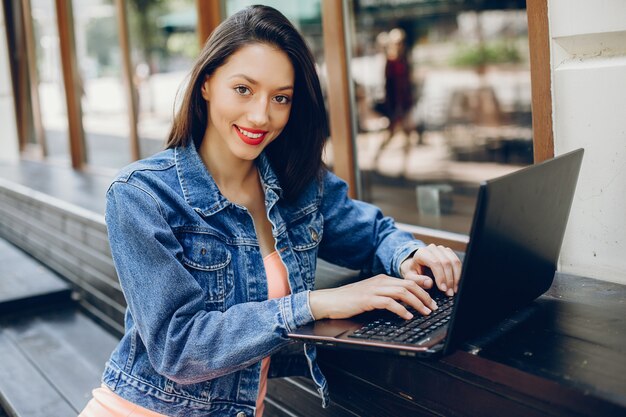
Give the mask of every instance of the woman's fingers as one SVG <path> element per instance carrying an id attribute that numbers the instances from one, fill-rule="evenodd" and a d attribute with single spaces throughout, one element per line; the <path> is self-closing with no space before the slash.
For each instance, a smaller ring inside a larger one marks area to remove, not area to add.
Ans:
<path id="1" fill-rule="evenodd" d="M 454 282 L 454 293 L 458 292 L 458 287 L 460 279 L 462 267 L 462 264 L 459 258 L 456 254 L 451 248 L 444 248 L 444 252 L 451 264 L 453 270 Z"/>
<path id="2" fill-rule="evenodd" d="M 401 286 L 389 286 L 385 287 L 381 287 L 377 293 L 378 296 L 382 296 L 393 299 L 397 302 L 401 302 L 414 308 L 419 312 L 424 315 L 430 314 L 432 310 L 437 308 L 435 303 L 427 293 L 421 294 L 419 297 L 407 287 Z M 418 288 L 416 284 L 413 285 Z"/>
<path id="3" fill-rule="evenodd" d="M 424 248 L 419 249 L 416 254 L 418 263 L 429 268 L 430 268 L 437 286 L 441 291 L 446 292 L 448 288 L 447 285 L 447 281 L 444 268 L 441 263 L 440 258 L 436 255 L 437 247 L 432 244 Z"/>
<path id="4" fill-rule="evenodd" d="M 407 309 L 409 305 L 422 315 L 427 315 L 439 307 L 425 290 L 419 286 L 417 280 L 422 280 L 423 276 L 409 276 L 404 279 L 393 278 L 385 275 L 380 275 L 375 277 L 333 289 L 318 290 L 312 291 L 309 297 L 309 302 L 313 315 L 316 319 L 329 318 L 348 318 L 363 312 L 375 309 L 386 309 L 405 319 L 409 319 L 413 316 Z"/>
<path id="5" fill-rule="evenodd" d="M 448 248 L 432 244 L 417 251 L 417 261 L 422 265 L 429 267 L 431 270 L 438 288 L 449 296 L 453 295 L 456 287 L 455 278 L 455 272 L 450 255 L 447 251 Z M 455 257 L 456 255 L 452 252 Z"/>
<path id="6" fill-rule="evenodd" d="M 409 279 L 416 282 L 420 287 L 426 290 L 432 288 L 433 282 L 432 278 L 427 275 L 422 275 L 418 273 L 415 269 L 411 269 L 404 273 L 404 279 Z"/>
<path id="7" fill-rule="evenodd" d="M 375 294 L 393 298 L 413 307 L 422 314 L 430 314 L 431 311 L 438 308 L 436 303 L 424 289 L 419 286 L 417 282 L 410 277 L 408 277 L 403 280 L 386 276 L 377 276 L 373 282 Z"/>
<path id="8" fill-rule="evenodd" d="M 392 312 L 396 314 L 400 317 L 406 320 L 410 320 L 413 316 L 405 307 L 396 301 L 392 298 L 381 296 L 376 296 L 373 301 L 373 306 L 377 309 L 385 309 Z"/>
<path id="9" fill-rule="evenodd" d="M 434 252 L 442 268 L 445 279 L 446 289 L 447 287 L 446 294 L 450 296 L 454 295 L 454 272 L 450 260 L 447 255 L 445 246 L 435 246 Z"/>

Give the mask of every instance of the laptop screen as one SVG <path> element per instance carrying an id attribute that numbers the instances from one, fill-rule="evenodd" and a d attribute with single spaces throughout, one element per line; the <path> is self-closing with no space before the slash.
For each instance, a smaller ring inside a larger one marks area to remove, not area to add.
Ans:
<path id="1" fill-rule="evenodd" d="M 580 149 L 547 161 L 524 168 L 511 174 L 488 181 L 481 184 L 468 247 L 465 258 L 458 296 L 445 349 L 446 354 L 456 348 L 460 343 L 492 326 L 520 307 L 527 304 L 548 290 L 553 280 L 581 164 L 584 150 Z"/>

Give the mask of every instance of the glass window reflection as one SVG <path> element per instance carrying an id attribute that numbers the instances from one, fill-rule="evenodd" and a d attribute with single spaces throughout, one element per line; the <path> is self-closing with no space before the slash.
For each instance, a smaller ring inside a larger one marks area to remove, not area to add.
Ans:
<path id="1" fill-rule="evenodd" d="M 87 163 L 93 167 L 117 169 L 131 162 L 129 137 L 130 127 L 128 120 L 128 112 L 122 73 L 122 61 L 116 9 L 113 0 L 99 0 L 77 1 L 72 1 L 74 30 L 76 46 L 76 57 L 80 74 L 79 89 L 83 117 L 82 121 L 85 134 L 85 144 Z"/>
<path id="2" fill-rule="evenodd" d="M 357 147 L 358 166 L 361 171 L 363 198 L 376 204 L 400 222 L 465 234 L 469 233 L 478 186 L 481 181 L 513 171 L 532 162 L 531 102 L 526 13 L 522 2 L 521 8 L 484 10 L 454 1 L 404 1 L 393 7 L 385 0 L 354 0 L 351 7 L 353 30 L 351 71 L 355 84 L 355 98 L 358 124 Z"/>
<path id="3" fill-rule="evenodd" d="M 69 147 L 67 138 L 68 132 L 67 112 L 63 76 L 60 59 L 60 49 L 55 4 L 53 0 L 31 0 L 31 12 L 34 42 L 35 46 L 35 62 L 38 78 L 38 89 L 42 122 L 44 131 L 47 155 L 49 161 L 66 165 L 69 164 Z"/>
<path id="4" fill-rule="evenodd" d="M 186 83 L 186 77 L 199 51 L 199 42 L 196 30 L 197 20 L 195 0 L 157 1 L 131 0 L 127 5 L 131 51 L 131 60 L 133 64 L 133 82 L 137 99 L 138 123 L 138 131 L 141 157 L 148 157 L 163 148 L 173 117 L 178 92 L 183 90 Z"/>

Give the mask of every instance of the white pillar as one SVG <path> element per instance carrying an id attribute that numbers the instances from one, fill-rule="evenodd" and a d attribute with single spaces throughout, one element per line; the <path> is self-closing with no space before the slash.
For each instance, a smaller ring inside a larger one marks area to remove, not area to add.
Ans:
<path id="1" fill-rule="evenodd" d="M 559 265 L 560 271 L 626 284 L 626 49 L 626 0 L 549 0 L 549 20 L 551 44 L 554 143 L 555 155 L 580 147 L 585 148 L 585 154 Z"/>
<path id="2" fill-rule="evenodd" d="M 0 161 L 17 161 L 19 158 L 19 147 L 15 111 L 10 73 L 8 50 L 5 25 L 4 12 L 0 9 L 0 126 L 3 126 L 0 130 Z"/>

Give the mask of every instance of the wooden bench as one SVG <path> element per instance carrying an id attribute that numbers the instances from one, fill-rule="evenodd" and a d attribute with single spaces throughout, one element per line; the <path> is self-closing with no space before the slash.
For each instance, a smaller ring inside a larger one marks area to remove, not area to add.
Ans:
<path id="1" fill-rule="evenodd" d="M 72 291 L 67 283 L 24 253 L 0 239 L 0 408 L 0 416 L 23 417 L 75 417 L 91 397 L 91 389 L 98 386 L 104 364 L 117 342 L 116 338 L 107 332 L 79 310 L 77 304 L 71 297 Z"/>
<path id="2" fill-rule="evenodd" d="M 44 306 L 64 304 L 70 301 L 71 290 L 69 285 L 36 261 L 7 242 L 0 238 L 0 315 L 11 314 L 18 314 L 24 310 L 32 310 Z"/>

